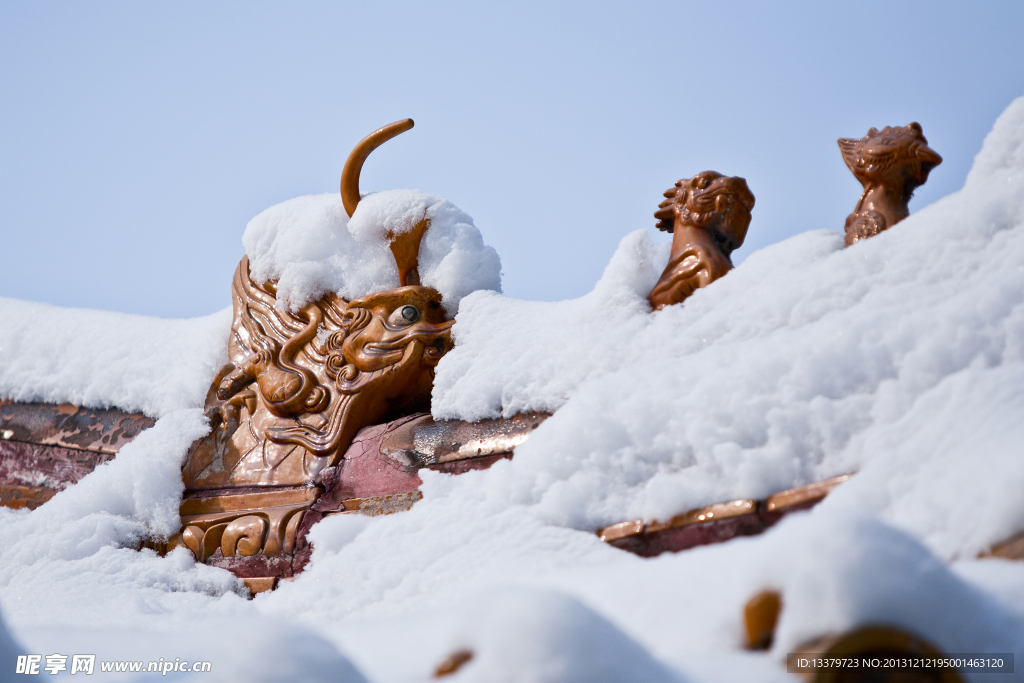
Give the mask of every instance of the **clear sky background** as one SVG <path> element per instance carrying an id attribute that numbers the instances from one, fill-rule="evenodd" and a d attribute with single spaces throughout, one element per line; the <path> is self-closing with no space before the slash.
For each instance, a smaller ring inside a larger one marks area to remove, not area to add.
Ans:
<path id="1" fill-rule="evenodd" d="M 202 316 L 226 306 L 245 224 L 262 209 L 298 195 L 337 191 L 342 164 L 355 142 L 382 124 L 412 116 L 417 127 L 377 150 L 364 167 L 362 191 L 412 187 L 445 196 L 473 216 L 485 239 L 502 257 L 506 295 L 555 301 L 590 291 L 623 235 L 650 226 L 662 192 L 678 179 L 708 169 L 745 177 L 757 200 L 746 244 L 734 259 L 808 229 L 841 229 L 861 190 L 839 156 L 837 137 L 861 137 L 869 128 L 920 122 L 930 143 L 945 159 L 910 205 L 913 211 L 960 187 L 994 118 L 1024 90 L 1024 2 L 662 2 L 656 3 L 456 2 L 177 2 L 0 2 L 0 296 L 168 317 Z"/>

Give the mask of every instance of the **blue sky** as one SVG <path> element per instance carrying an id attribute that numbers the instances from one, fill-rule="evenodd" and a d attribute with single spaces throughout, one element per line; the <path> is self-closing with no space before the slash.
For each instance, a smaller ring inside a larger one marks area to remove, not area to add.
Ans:
<path id="1" fill-rule="evenodd" d="M 298 195 L 336 191 L 342 164 L 355 141 L 384 123 L 412 116 L 417 128 L 376 151 L 364 168 L 363 191 L 413 187 L 445 196 L 473 216 L 485 239 L 502 255 L 505 293 L 514 297 L 552 300 L 578 296 L 591 289 L 623 235 L 650 226 L 661 193 L 678 179 L 708 169 L 745 177 L 757 200 L 746 244 L 735 257 L 809 229 L 841 229 L 861 190 L 838 155 L 837 137 L 860 137 L 869 128 L 920 121 L 932 147 L 946 158 L 911 204 L 913 210 L 959 188 L 992 122 L 1011 100 L 1024 94 L 1024 2 L 590 3 L 262 3 L 8 2 L 0 3 L 0 257 L 0 296 L 168 317 L 204 315 L 228 305 L 231 272 L 242 254 L 241 235 L 248 220 L 264 208 Z"/>

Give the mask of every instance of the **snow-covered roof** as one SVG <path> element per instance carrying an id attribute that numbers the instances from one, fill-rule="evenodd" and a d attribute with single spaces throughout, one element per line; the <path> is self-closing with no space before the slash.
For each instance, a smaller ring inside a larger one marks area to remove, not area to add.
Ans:
<path id="1" fill-rule="evenodd" d="M 407 513 L 377 518 L 336 515 L 313 527 L 313 562 L 301 576 L 248 603 L 235 593 L 236 580 L 177 551 L 165 558 L 132 549 L 143 536 L 176 531 L 181 461 L 191 441 L 207 432 L 201 401 L 224 352 L 228 315 L 190 321 L 166 321 L 0 300 L 0 397 L 141 409 L 161 419 L 106 464 L 32 513 L 0 509 L 0 598 L 9 627 L 30 650 L 120 651 L 124 658 L 214 659 L 222 680 L 426 680 L 439 660 L 461 647 L 477 653 L 456 680 L 612 681 L 620 680 L 781 681 L 784 654 L 809 637 L 875 622 L 906 626 L 949 652 L 1024 652 L 1024 565 L 974 558 L 993 543 L 1024 528 L 1024 419 L 1024 107 L 1021 97 L 997 120 L 962 190 L 919 211 L 889 231 L 844 251 L 838 226 L 806 226 L 809 231 L 752 255 L 730 274 L 677 305 L 651 315 L 644 298 L 668 259 L 667 245 L 652 243 L 643 232 L 628 234 L 590 295 L 557 303 L 519 301 L 497 294 L 499 262 L 467 218 L 445 200 L 411 193 L 368 195 L 350 222 L 329 197 L 300 198 L 272 208 L 251 222 L 244 240 L 256 274 L 275 279 L 292 306 L 333 290 L 348 297 L 397 283 L 381 251 L 381 225 L 432 216 L 421 258 L 423 278 L 456 303 L 455 348 L 436 368 L 434 417 L 472 419 L 531 410 L 557 410 L 507 462 L 456 477 L 424 471 L 423 500 Z M 599 542 L 592 529 L 629 518 L 659 519 L 699 505 L 767 493 L 854 470 L 859 473 L 808 514 L 794 515 L 760 537 L 644 560 Z M 771 653 L 742 652 L 742 605 L 765 587 L 781 591 L 785 603 Z"/>

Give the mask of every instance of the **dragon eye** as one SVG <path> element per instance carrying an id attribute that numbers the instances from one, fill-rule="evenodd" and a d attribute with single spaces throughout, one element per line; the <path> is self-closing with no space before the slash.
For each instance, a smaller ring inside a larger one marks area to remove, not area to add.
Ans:
<path id="1" fill-rule="evenodd" d="M 405 305 L 393 311 L 389 317 L 388 323 L 393 326 L 401 326 L 410 325 L 420 319 L 421 313 L 419 309 L 415 306 L 409 305 Z"/>
<path id="2" fill-rule="evenodd" d="M 410 325 L 420 319 L 421 313 L 417 307 L 412 305 L 404 305 L 394 310 L 390 315 L 388 319 L 388 323 L 393 326 L 401 326 Z"/>

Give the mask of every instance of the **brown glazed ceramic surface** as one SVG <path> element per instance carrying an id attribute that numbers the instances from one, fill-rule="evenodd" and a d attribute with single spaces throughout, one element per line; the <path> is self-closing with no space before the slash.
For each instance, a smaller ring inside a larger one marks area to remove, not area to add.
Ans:
<path id="1" fill-rule="evenodd" d="M 435 365 L 450 347 L 450 327 L 436 290 L 415 286 L 381 292 L 349 302 L 329 296 L 293 314 L 277 309 L 273 285 L 258 285 L 249 279 L 247 259 L 243 259 L 236 272 L 233 287 L 235 311 L 229 350 L 232 363 L 221 371 L 208 396 L 207 412 L 215 431 L 192 448 L 183 471 L 187 490 L 248 486 L 310 486 L 320 470 L 336 463 L 361 428 L 428 407 Z"/>
<path id="2" fill-rule="evenodd" d="M 249 279 L 247 260 L 241 260 L 233 283 L 234 320 L 229 348 L 231 364 L 223 368 L 208 395 L 207 410 L 214 431 L 192 446 L 183 469 L 186 497 L 211 490 L 225 498 L 232 489 L 247 488 L 246 505 L 232 503 L 230 514 L 185 520 L 187 499 L 183 505 L 184 543 L 204 561 L 219 547 L 227 558 L 237 553 L 271 555 L 292 549 L 301 513 L 312 504 L 315 496 L 289 502 L 287 511 L 263 496 L 272 498 L 284 490 L 311 493 L 319 472 L 338 463 L 356 435 L 364 427 L 428 408 L 435 365 L 451 346 L 450 326 L 435 290 L 417 286 L 401 287 L 347 302 L 337 297 L 326 297 L 293 314 L 277 308 L 273 284 L 258 285 Z M 234 539 L 236 534 L 261 539 L 251 553 L 243 553 L 237 543 L 216 542 L 218 537 Z"/>
<path id="3" fill-rule="evenodd" d="M 362 429 L 336 464 L 321 469 L 310 486 L 238 487 L 187 491 L 180 509 L 185 532 L 171 540 L 169 547 L 183 545 L 208 564 L 224 568 L 246 579 L 293 576 L 302 570 L 312 551 L 304 537 L 311 527 L 325 517 L 336 514 L 380 515 L 404 511 L 421 499 L 419 469 L 430 468 L 455 474 L 488 467 L 499 459 L 510 458 L 513 452 L 548 415 L 542 414 L 522 415 L 507 419 L 484 420 L 476 423 L 434 421 L 428 414 L 414 414 L 383 424 L 372 425 Z M 252 592 L 276 585 L 266 580 L 250 584 Z"/>
<path id="4" fill-rule="evenodd" d="M 233 319 L 228 365 L 219 372 L 207 396 L 206 410 L 213 432 L 191 446 L 183 470 L 186 497 L 182 504 L 183 532 L 170 543 L 186 545 L 201 561 L 234 563 L 237 557 L 269 557 L 294 553 L 302 518 L 319 496 L 318 474 L 338 464 L 361 429 L 428 409 L 435 365 L 452 346 L 449 320 L 436 290 L 420 286 L 417 269 L 419 244 L 430 223 L 426 216 L 409 232 L 388 235 L 399 272 L 400 287 L 349 301 L 331 294 L 296 311 L 278 305 L 275 282 L 255 283 L 250 277 L 247 257 L 238 266 L 232 283 Z M 360 142 L 349 157 L 341 181 L 342 199 L 350 216 L 359 202 L 359 171 L 368 154 L 378 145 L 413 126 L 411 119 L 381 128 Z"/>
<path id="5" fill-rule="evenodd" d="M 120 448 L 154 423 L 152 418 L 115 409 L 93 409 L 67 404 L 0 402 L 0 506 L 33 509 L 46 502 L 59 491 L 76 483 L 99 465 L 113 458 Z"/>
<path id="6" fill-rule="evenodd" d="M 744 607 L 744 622 L 747 648 L 753 650 L 764 650 L 769 649 L 773 641 L 775 628 L 782 608 L 781 594 L 770 589 L 759 593 L 750 599 Z"/>
<path id="7" fill-rule="evenodd" d="M 362 167 L 369 154 L 385 142 L 414 127 L 414 120 L 407 118 L 384 126 L 372 132 L 359 142 L 353 149 L 344 165 L 340 183 L 340 192 L 343 204 L 349 216 L 352 216 L 360 200 L 359 179 Z"/>
<path id="8" fill-rule="evenodd" d="M 850 246 L 858 241 L 871 237 L 891 227 L 909 215 L 908 204 L 916 188 L 925 183 L 931 170 L 942 162 L 942 157 L 929 147 L 920 125 L 915 122 L 903 127 L 885 127 L 881 131 L 871 128 L 865 137 L 858 139 L 839 138 L 838 143 L 845 163 L 864 188 L 854 212 L 847 217 L 845 224 L 845 245 Z"/>
<path id="9" fill-rule="evenodd" d="M 155 423 L 155 419 L 136 413 L 130 413 L 116 409 L 92 409 L 69 404 L 21 403 L 0 401 L 0 436 L 5 440 L 83 450 L 113 455 L 142 431 Z"/>
<path id="10" fill-rule="evenodd" d="M 811 508 L 821 501 L 835 488 L 849 479 L 850 475 L 842 475 L 830 479 L 777 493 L 762 501 L 742 499 L 698 508 L 675 516 L 666 522 L 654 521 L 646 524 L 638 519 L 611 525 L 596 531 L 600 539 L 619 548 L 644 557 L 656 556 L 664 552 L 677 552 L 698 546 L 723 542 L 736 537 L 760 534 L 788 514 Z"/>
<path id="11" fill-rule="evenodd" d="M 455 652 L 444 659 L 436 668 L 434 674 L 434 678 L 442 678 L 456 673 L 465 664 L 473 659 L 474 655 L 472 651 L 464 649 Z"/>
<path id="12" fill-rule="evenodd" d="M 659 204 L 659 210 L 654 214 L 659 220 L 657 228 L 673 234 L 670 262 L 647 298 L 655 310 L 683 301 L 699 288 L 704 287 L 725 274 L 732 268 L 730 254 L 744 242 L 755 200 L 743 178 L 725 176 L 713 171 L 705 171 L 689 179 L 678 180 L 674 187 L 663 193 L 666 199 Z"/>

